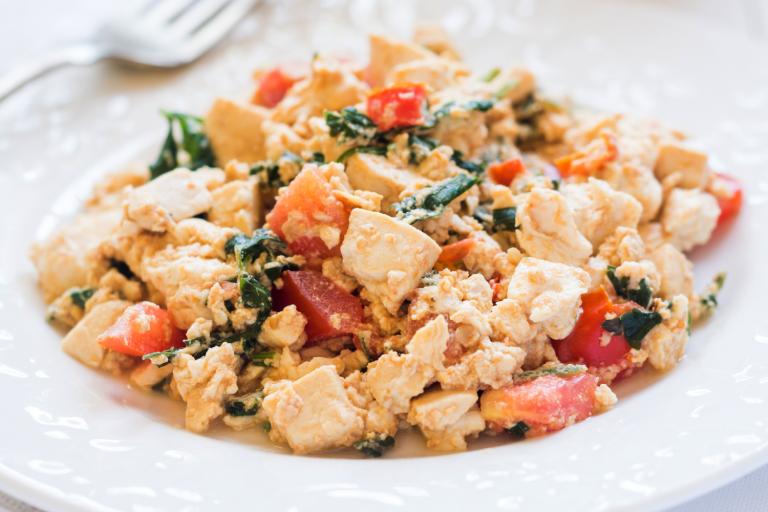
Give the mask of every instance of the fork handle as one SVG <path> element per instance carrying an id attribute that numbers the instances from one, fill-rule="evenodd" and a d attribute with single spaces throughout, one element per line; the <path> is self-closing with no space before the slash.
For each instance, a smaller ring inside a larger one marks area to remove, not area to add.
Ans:
<path id="1" fill-rule="evenodd" d="M 56 50 L 48 54 L 31 60 L 5 74 L 0 77 L 0 102 L 24 85 L 52 70 L 68 65 L 91 65 L 107 56 L 105 49 L 97 44 L 77 44 Z"/>

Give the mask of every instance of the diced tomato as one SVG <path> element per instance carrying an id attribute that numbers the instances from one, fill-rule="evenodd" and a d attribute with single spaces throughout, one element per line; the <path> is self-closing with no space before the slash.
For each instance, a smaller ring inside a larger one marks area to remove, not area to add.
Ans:
<path id="1" fill-rule="evenodd" d="M 333 195 L 333 190 L 328 180 L 316 166 L 306 166 L 288 186 L 281 192 L 273 209 L 266 217 L 267 224 L 278 236 L 284 240 L 293 252 L 309 258 L 323 258 L 340 254 L 340 244 L 348 226 L 349 212 L 346 206 Z M 328 238 L 327 233 L 333 234 L 335 230 L 339 234 L 338 239 Z M 333 245 L 329 248 L 329 240 Z"/>
<path id="2" fill-rule="evenodd" d="M 721 223 L 738 215 L 741 209 L 743 201 L 743 189 L 741 183 L 735 178 L 729 175 L 721 173 L 715 173 L 708 188 L 709 192 L 714 195 L 718 202 L 720 209 L 720 215 L 717 223 Z"/>
<path id="3" fill-rule="evenodd" d="M 128 307 L 116 321 L 96 339 L 103 346 L 111 350 L 132 356 L 142 356 L 149 353 L 166 350 L 175 347 L 183 347 L 184 331 L 175 327 L 172 323 L 170 315 L 166 310 L 151 302 L 145 301 Z"/>
<path id="4" fill-rule="evenodd" d="M 538 434 L 559 430 L 575 422 L 581 421 L 592 415 L 595 405 L 595 393 L 598 382 L 598 378 L 590 374 L 585 373 L 569 377 L 547 375 L 528 381 L 496 389 L 487 390 L 482 394 L 480 402 L 482 416 L 494 430 L 509 428 L 522 420 L 531 428 L 530 434 Z"/>
<path id="5" fill-rule="evenodd" d="M 585 151 L 578 151 L 557 159 L 554 162 L 558 170 L 563 177 L 567 177 L 575 175 L 584 176 L 588 176 L 593 175 L 608 163 L 614 160 L 618 157 L 618 148 L 616 140 L 614 136 L 603 132 L 600 137 L 591 143 Z"/>
<path id="6" fill-rule="evenodd" d="M 525 167 L 522 161 L 516 158 L 490 164 L 488 168 L 488 174 L 492 180 L 498 184 L 507 186 L 521 173 L 525 171 Z"/>
<path id="7" fill-rule="evenodd" d="M 274 309 L 281 309 L 292 303 L 307 319 L 306 334 L 310 344 L 330 338 L 340 337 L 354 333 L 363 321 L 363 308 L 361 300 L 340 287 L 316 270 L 285 271 L 282 276 L 283 288 L 273 290 Z"/>
<path id="8" fill-rule="evenodd" d="M 367 114 L 376 124 L 381 132 L 396 128 L 415 126 L 424 124 L 426 119 L 426 92 L 423 86 L 418 84 L 408 84 L 375 90 L 367 97 Z"/>
<path id="9" fill-rule="evenodd" d="M 251 102 L 253 104 L 271 108 L 275 107 L 283 98 L 287 92 L 301 77 L 295 70 L 290 70 L 283 66 L 278 66 L 267 71 L 260 77 L 258 85 L 252 97 Z"/>
<path id="10" fill-rule="evenodd" d="M 565 338 L 561 340 L 553 340 L 552 344 L 560 361 L 565 362 L 583 363 L 590 367 L 604 367 L 620 362 L 631 348 L 623 335 L 610 335 L 601 327 L 607 313 L 613 313 L 619 315 L 625 312 L 630 305 L 617 305 L 612 302 L 602 286 L 599 290 L 582 295 L 582 313 L 578 319 L 572 332 Z M 605 339 L 610 340 L 604 344 Z"/>
<path id="11" fill-rule="evenodd" d="M 460 261 L 469 254 L 469 253 L 476 244 L 476 239 L 472 238 L 466 238 L 464 239 L 447 245 L 443 247 L 440 255 L 438 261 L 447 265 L 459 262 Z"/>

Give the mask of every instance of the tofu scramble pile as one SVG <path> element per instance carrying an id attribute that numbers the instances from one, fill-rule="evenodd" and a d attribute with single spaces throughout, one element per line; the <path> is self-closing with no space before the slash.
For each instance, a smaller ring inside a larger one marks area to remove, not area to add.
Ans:
<path id="1" fill-rule="evenodd" d="M 283 66 L 257 72 L 253 98 L 216 100 L 204 118 L 166 111 L 169 129 L 158 158 L 146 168 L 110 175 L 97 185 L 81 214 L 31 251 L 51 321 L 71 329 L 62 341 L 63 351 L 89 366 L 128 376 L 133 386 L 163 392 L 186 403 L 185 428 L 203 433 L 218 419 L 233 429 L 266 429 L 271 439 L 301 454 L 352 446 L 369 456 L 378 456 L 393 445 L 397 430 L 416 427 L 432 449 L 462 450 L 481 433 L 521 438 L 559 430 L 612 407 L 617 400 L 609 385 L 646 365 L 659 370 L 672 369 L 683 356 L 692 325 L 715 308 L 723 274 L 697 294 L 687 251 L 708 241 L 717 224 L 739 212 L 742 191 L 734 178 L 711 172 L 706 155 L 689 147 L 680 133 L 628 115 L 581 113 L 545 98 L 526 69 L 494 69 L 483 76 L 472 75 L 441 31 L 419 29 L 412 44 L 372 35 L 368 66 L 318 54 L 305 66 Z"/>

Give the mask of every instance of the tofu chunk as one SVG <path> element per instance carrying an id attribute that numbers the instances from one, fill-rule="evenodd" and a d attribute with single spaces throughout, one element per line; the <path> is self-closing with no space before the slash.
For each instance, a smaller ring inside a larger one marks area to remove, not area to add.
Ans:
<path id="1" fill-rule="evenodd" d="M 341 247 L 344 271 L 356 278 L 368 291 L 379 298 L 390 313 L 395 313 L 404 299 L 418 286 L 421 276 L 432 268 L 440 254 L 441 250 L 437 243 L 421 231 L 401 221 L 386 215 L 361 209 L 354 209 L 350 216 L 348 229 Z"/>
<path id="2" fill-rule="evenodd" d="M 687 251 L 696 246 L 707 242 L 716 226 L 720 211 L 717 201 L 711 194 L 694 189 L 689 190 L 676 188 L 672 190 L 667 198 L 662 212 L 661 223 L 666 237 L 674 246 L 682 251 Z"/>
<path id="3" fill-rule="evenodd" d="M 478 400 L 477 392 L 471 391 L 436 390 L 427 392 L 412 400 L 407 417 L 408 423 L 427 430 L 445 430 L 460 419 Z"/>
<path id="4" fill-rule="evenodd" d="M 429 181 L 413 172 L 393 165 L 385 156 L 359 153 L 349 158 L 346 165 L 346 172 L 351 188 L 375 192 L 383 196 L 383 200 L 387 203 L 393 203 L 398 201 L 401 193 L 405 190 L 412 190 L 430 183 Z"/>
<path id="5" fill-rule="evenodd" d="M 96 340 L 107 328 L 111 326 L 131 303 L 126 301 L 118 300 L 112 300 L 95 305 L 62 340 L 62 347 L 63 351 L 87 365 L 96 368 L 100 366 L 104 360 L 107 350 Z"/>
<path id="6" fill-rule="evenodd" d="M 707 183 L 711 173 L 708 164 L 708 158 L 706 154 L 678 143 L 670 143 L 660 146 L 654 170 L 655 174 L 660 181 L 677 172 L 680 180 L 677 184 L 682 188 L 691 188 L 702 189 Z"/>
<path id="7" fill-rule="evenodd" d="M 83 286 L 88 284 L 89 265 L 88 256 L 99 244 L 118 228 L 121 218 L 120 209 L 88 211 L 78 216 L 70 223 L 65 225 L 45 242 L 35 244 L 32 248 L 30 255 L 38 274 L 38 281 L 44 295 L 45 302 L 50 302 L 70 288 Z"/>
<path id="8" fill-rule="evenodd" d="M 291 304 L 286 307 L 282 310 L 271 314 L 263 324 L 259 337 L 259 342 L 267 346 L 275 348 L 281 348 L 293 346 L 295 351 L 298 347 L 295 345 L 302 345 L 306 338 L 304 331 L 307 321 L 303 314 L 299 312 L 295 305 Z"/>
<path id="9" fill-rule="evenodd" d="M 261 200 L 256 180 L 235 180 L 215 189 L 212 193 L 212 204 L 208 216 L 209 221 L 219 226 L 235 228 L 246 234 L 250 234 L 260 225 L 261 217 Z"/>
<path id="10" fill-rule="evenodd" d="M 241 360 L 235 353 L 231 344 L 225 343 L 219 346 L 209 349 L 203 358 L 197 359 L 188 354 L 180 354 L 174 360 L 173 378 L 177 389 L 181 397 L 187 404 L 185 419 L 185 425 L 188 430 L 195 432 L 204 432 L 210 427 L 210 422 L 224 413 L 224 402 L 225 398 L 236 393 L 238 389 L 237 382 L 237 373 L 240 368 Z"/>
<path id="11" fill-rule="evenodd" d="M 264 140 L 265 136 L 262 130 L 262 124 L 269 114 L 268 110 L 260 107 L 249 105 L 242 105 L 226 99 L 218 98 L 205 117 L 205 128 L 215 154 L 218 165 L 223 167 L 229 161 L 236 160 L 250 164 L 265 159 L 266 155 Z"/>
<path id="12" fill-rule="evenodd" d="M 636 228 L 642 213 L 642 206 L 635 198 L 628 194 L 614 190 L 604 181 L 591 178 L 587 183 L 573 184 L 568 184 L 562 187 L 562 192 L 565 196 L 579 230 L 590 242 L 594 247 L 598 247 L 619 227 Z"/>
<path id="13" fill-rule="evenodd" d="M 205 181 L 196 176 L 193 172 L 187 169 L 180 168 L 162 175 L 146 184 L 131 191 L 128 196 L 124 205 L 124 215 L 126 219 L 134 221 L 139 227 L 152 232 L 165 232 L 176 222 L 208 211 L 212 204 L 212 197 L 206 186 Z"/>
<path id="14" fill-rule="evenodd" d="M 671 299 L 673 296 L 681 294 L 691 298 L 693 294 L 694 279 L 693 274 L 693 265 L 683 253 L 670 244 L 663 244 L 649 255 L 650 260 L 654 263 L 659 274 L 660 280 L 660 287 L 658 291 L 659 295 L 665 299 Z"/>
<path id="15" fill-rule="evenodd" d="M 564 196 L 556 191 L 542 188 L 534 188 L 517 209 L 517 220 L 520 225 L 520 229 L 517 233 L 518 242 L 527 254 L 533 257 L 560 263 L 564 263 L 577 266 L 585 263 L 592 253 L 592 245 L 581 233 L 577 227 L 573 214 L 568 205 Z"/>
<path id="16" fill-rule="evenodd" d="M 345 390 L 343 381 L 332 367 L 326 365 L 318 368 L 295 381 L 281 381 L 265 386 L 266 395 L 262 404 L 271 424 L 271 436 L 278 441 L 285 440 L 295 453 L 310 453 L 340 447 L 348 446 L 362 437 L 364 430 L 364 411 L 352 405 Z"/>
<path id="17" fill-rule="evenodd" d="M 371 85 L 375 87 L 380 87 L 384 85 L 388 74 L 398 65 L 407 62 L 429 58 L 434 58 L 434 54 L 428 50 L 415 44 L 395 40 L 379 35 L 372 35 L 369 37 L 370 55 L 370 62 L 368 68 L 368 80 Z"/>
<path id="18" fill-rule="evenodd" d="M 662 323 L 654 327 L 643 340 L 642 346 L 648 353 L 648 361 L 656 369 L 664 371 L 675 367 L 683 356 L 689 337 L 688 333 L 689 301 L 685 295 L 677 295 L 671 299 L 669 307 L 663 307 L 659 311 L 663 319 Z"/>

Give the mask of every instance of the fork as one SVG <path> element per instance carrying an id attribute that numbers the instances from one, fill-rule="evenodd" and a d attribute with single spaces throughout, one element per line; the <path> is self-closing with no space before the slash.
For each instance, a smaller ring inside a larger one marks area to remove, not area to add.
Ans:
<path id="1" fill-rule="evenodd" d="M 48 55 L 27 63 L 0 78 L 0 101 L 27 83 L 51 70 L 68 65 L 89 65 L 108 58 L 130 63 L 160 68 L 174 68 L 193 62 L 218 43 L 252 7 L 256 0 L 151 0 L 139 9 L 108 21 L 96 31 L 92 39 L 59 49 Z"/>

